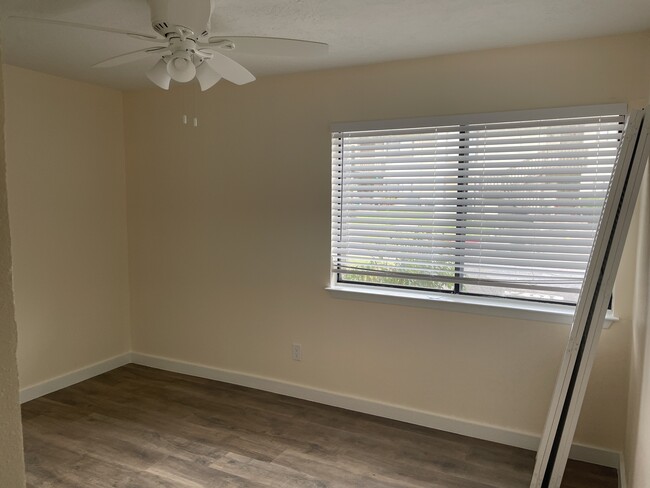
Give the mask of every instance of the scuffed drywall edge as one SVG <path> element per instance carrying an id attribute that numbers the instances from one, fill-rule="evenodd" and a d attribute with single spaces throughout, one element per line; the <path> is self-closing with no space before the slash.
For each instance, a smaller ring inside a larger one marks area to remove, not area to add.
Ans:
<path id="1" fill-rule="evenodd" d="M 145 366 L 248 387 L 280 394 L 359 412 L 414 424 L 471 437 L 531 450 L 537 450 L 540 440 L 537 436 L 496 427 L 438 415 L 428 412 L 380 402 L 263 377 L 196 364 L 162 357 L 133 352 L 130 357 L 133 363 Z M 571 450 L 570 458 L 618 469 L 620 469 L 620 453 L 591 446 L 574 445 Z"/>
<path id="2" fill-rule="evenodd" d="M 624 454 L 621 452 L 619 456 L 618 474 L 619 488 L 627 488 L 627 479 L 626 474 Z"/>
<path id="3" fill-rule="evenodd" d="M 124 365 L 131 363 L 131 353 L 125 353 L 106 360 L 92 364 L 88 366 L 54 378 L 22 389 L 20 391 L 20 402 L 21 404 L 75 384 L 112 370 Z"/>

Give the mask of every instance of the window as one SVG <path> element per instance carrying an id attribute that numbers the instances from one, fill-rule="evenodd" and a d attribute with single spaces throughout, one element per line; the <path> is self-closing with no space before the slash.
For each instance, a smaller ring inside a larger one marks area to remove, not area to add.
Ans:
<path id="1" fill-rule="evenodd" d="M 622 134 L 626 109 L 624 105 L 601 106 L 362 123 L 337 124 L 332 130 L 332 273 L 334 285 L 346 283 L 396 289 L 422 289 L 447 294 L 496 297 L 552 303 L 576 304 Z"/>

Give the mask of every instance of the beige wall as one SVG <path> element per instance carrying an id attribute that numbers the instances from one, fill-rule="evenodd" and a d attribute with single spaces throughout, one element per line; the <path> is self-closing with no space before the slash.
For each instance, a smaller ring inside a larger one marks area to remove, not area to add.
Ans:
<path id="1" fill-rule="evenodd" d="M 6 66 L 6 122 L 9 208 L 13 243 L 15 297 L 18 328 L 18 359 L 21 387 L 27 387 L 128 351 L 130 347 L 127 263 L 126 210 L 122 94 L 118 91 Z"/>
<path id="2" fill-rule="evenodd" d="M 650 319 L 650 309 L 647 304 L 650 299 L 649 285 L 650 265 L 650 202 L 650 179 L 646 173 L 641 199 L 642 205 L 640 230 L 638 244 L 638 273 L 636 282 L 634 314 L 630 360 L 629 407 L 624 457 L 629 488 L 643 488 L 650 485 L 650 465 L 648 461 L 650 454 L 650 335 L 647 330 Z"/>
<path id="3" fill-rule="evenodd" d="M 638 105 L 648 98 L 649 66 L 640 63 L 650 52 L 649 34 L 644 34 L 489 51 L 345 69 L 266 78 L 239 88 L 224 82 L 205 94 L 175 86 L 170 93 L 152 89 L 125 94 L 130 274 L 134 351 L 272 378 L 534 434 L 541 431 L 568 331 L 566 326 L 332 298 L 324 289 L 329 280 L 330 154 L 328 126 L 332 122 L 622 102 Z M 577 435 L 578 442 L 619 450 L 624 442 L 636 242 L 636 225 L 629 240 L 617 284 L 616 310 L 622 320 L 604 332 Z M 290 343 L 302 343 L 303 362 L 290 360 Z M 200 125 L 195 129 L 181 125 L 181 114 L 196 115 Z"/>
<path id="4" fill-rule="evenodd" d="M 629 404 L 624 458 L 628 484 L 629 488 L 644 488 L 650 485 L 650 404 L 650 336 L 648 329 L 650 322 L 650 247 L 650 172 L 646 171 L 642 193 L 640 198 L 641 210 L 638 240 L 636 284 L 634 298 L 634 311 L 631 349 L 630 354 L 630 376 L 628 400 Z M 650 69 L 650 55 L 646 63 Z"/>
<path id="5" fill-rule="evenodd" d="M 0 130 L 0 434 L 0 486 L 10 488 L 18 488 L 25 485 L 20 414 L 18 402 L 18 378 L 16 356 L 16 346 L 17 340 L 11 270 L 10 232 L 7 207 L 4 138 L 4 130 Z M 0 128 L 4 129 L 4 112 L 3 108 L 4 94 L 2 84 L 2 68 L 0 63 Z"/>

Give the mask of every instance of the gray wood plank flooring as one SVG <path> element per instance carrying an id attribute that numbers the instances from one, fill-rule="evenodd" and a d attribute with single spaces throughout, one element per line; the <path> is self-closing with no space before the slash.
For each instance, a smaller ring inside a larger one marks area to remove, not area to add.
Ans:
<path id="1" fill-rule="evenodd" d="M 528 488 L 534 462 L 533 452 L 326 406 L 270 393 L 134 365 L 129 365 L 24 404 L 22 409 L 28 486 L 35 488 L 236 488 L 289 487 L 322 488 L 374 487 L 381 488 Z M 569 462 L 563 486 L 567 488 L 617 488 L 616 470 L 578 462 Z"/>

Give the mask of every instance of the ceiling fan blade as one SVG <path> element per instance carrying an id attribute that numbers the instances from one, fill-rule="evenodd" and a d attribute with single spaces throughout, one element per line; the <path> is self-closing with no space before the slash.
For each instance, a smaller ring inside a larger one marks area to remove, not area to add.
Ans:
<path id="1" fill-rule="evenodd" d="M 142 59 L 154 54 L 162 55 L 164 51 L 168 51 L 168 47 L 153 47 L 139 50 L 115 56 L 94 65 L 93 68 L 105 68 L 112 67 L 136 61 L 137 60 Z"/>
<path id="2" fill-rule="evenodd" d="M 228 40 L 234 45 L 234 51 L 238 53 L 271 56 L 300 56 L 309 57 L 327 55 L 329 48 L 328 44 L 311 41 L 292 39 L 267 37 L 235 36 L 211 36 L 207 45 L 222 44 L 224 49 L 230 49 L 228 46 Z"/>
<path id="3" fill-rule="evenodd" d="M 206 58 L 205 62 L 220 75 L 227 80 L 235 84 L 240 85 L 252 82 L 256 79 L 254 75 L 241 65 L 232 59 L 212 50 L 215 48 L 210 48 L 212 56 L 212 58 Z"/>
<path id="4" fill-rule="evenodd" d="M 103 27 L 84 24 L 71 22 L 48 19 L 19 16 L 10 16 L 8 19 L 20 21 L 56 25 L 83 29 L 97 31 L 119 34 L 127 35 L 141 40 L 145 40 L 150 42 L 167 43 L 167 41 L 152 35 L 132 32 L 124 30 L 107 27 Z"/>
<path id="5" fill-rule="evenodd" d="M 142 40 L 159 44 L 164 44 L 166 45 L 170 42 L 166 39 L 163 39 L 143 34 L 128 32 L 130 33 L 127 33 L 128 36 L 135 39 Z"/>

